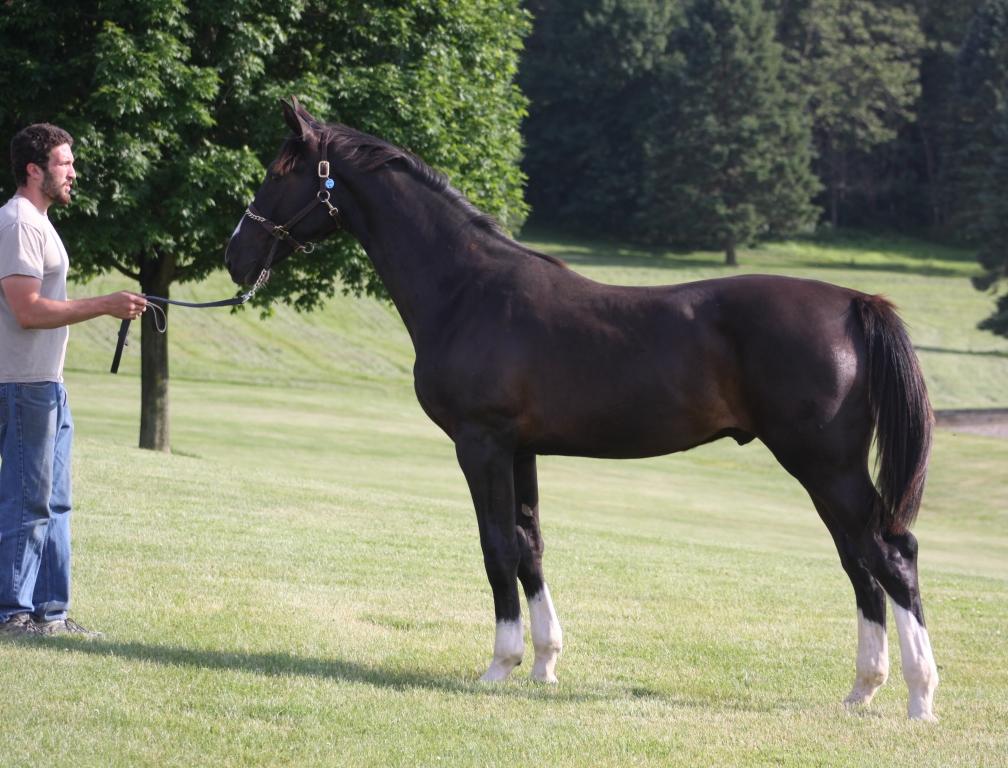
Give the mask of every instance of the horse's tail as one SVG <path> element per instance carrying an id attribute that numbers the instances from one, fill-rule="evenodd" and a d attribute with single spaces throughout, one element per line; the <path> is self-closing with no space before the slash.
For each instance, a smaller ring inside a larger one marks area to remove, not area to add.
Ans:
<path id="1" fill-rule="evenodd" d="M 889 301 L 879 296 L 862 295 L 854 299 L 866 342 L 868 371 L 868 401 L 874 425 L 877 453 L 877 477 L 876 482 L 881 508 L 876 510 L 875 525 L 882 531 L 903 532 L 912 524 L 918 512 L 923 492 L 932 439 L 933 415 L 920 365 L 904 326 Z"/>

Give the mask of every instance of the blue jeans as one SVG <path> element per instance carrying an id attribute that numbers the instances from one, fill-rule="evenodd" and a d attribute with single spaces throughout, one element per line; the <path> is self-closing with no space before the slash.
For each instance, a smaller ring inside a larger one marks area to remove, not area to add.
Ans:
<path id="1" fill-rule="evenodd" d="M 39 620 L 65 619 L 70 599 L 70 573 L 71 451 L 73 424 L 65 389 L 59 382 L 42 382 L 27 384 L 0 383 L 0 621 L 19 613 L 32 613 Z"/>

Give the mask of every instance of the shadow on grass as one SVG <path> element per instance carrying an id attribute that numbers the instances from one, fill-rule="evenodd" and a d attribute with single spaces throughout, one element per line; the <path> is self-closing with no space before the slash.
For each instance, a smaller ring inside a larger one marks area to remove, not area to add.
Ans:
<path id="1" fill-rule="evenodd" d="M 371 666 L 346 660 L 301 656 L 278 652 L 270 653 L 231 652 L 132 642 L 118 642 L 106 639 L 87 640 L 79 638 L 50 637 L 46 638 L 25 638 L 22 642 L 49 648 L 120 660 L 136 661 L 168 667 L 255 674 L 265 677 L 290 678 L 302 677 L 362 684 L 396 691 L 427 690 L 523 700 L 574 703 L 618 702 L 624 700 L 649 700 L 674 708 L 692 710 L 772 713 L 797 711 L 802 705 L 785 697 L 763 701 L 743 696 L 738 699 L 684 695 L 642 686 L 632 686 L 592 691 L 564 689 L 563 685 L 543 685 L 513 678 L 505 683 L 486 684 L 470 679 Z M 524 666 L 514 672 L 517 677 Z"/>
<path id="2" fill-rule="evenodd" d="M 563 691 L 556 686 L 500 684 L 489 685 L 459 677 L 447 677 L 429 673 L 371 666 L 346 660 L 295 655 L 280 652 L 266 653 L 208 650 L 133 642 L 118 642 L 105 639 L 89 640 L 55 637 L 33 641 L 46 646 L 104 657 L 150 663 L 171 667 L 216 671 L 246 673 L 270 677 L 301 677 L 366 684 L 376 687 L 403 691 L 412 689 L 437 690 L 451 693 L 478 694 L 535 700 L 544 699 L 572 702 L 603 701 L 622 697 L 622 691 L 605 692 Z"/>
<path id="3" fill-rule="evenodd" d="M 804 257 L 790 258 L 775 256 L 772 261 L 761 259 L 756 251 L 753 258 L 747 259 L 745 253 L 740 254 L 740 268 L 726 266 L 722 260 L 701 255 L 679 255 L 661 254 L 648 255 L 634 254 L 622 255 L 604 252 L 600 255 L 588 255 L 581 253 L 566 254 L 561 250 L 550 250 L 551 254 L 560 258 L 575 271 L 585 267 L 598 268 L 641 268 L 667 270 L 671 273 L 701 269 L 718 270 L 718 276 L 727 277 L 738 274 L 746 274 L 744 270 L 751 267 L 756 270 L 764 269 L 775 274 L 785 273 L 789 270 L 817 270 L 838 272 L 892 273 L 925 277 L 966 278 L 962 269 L 925 264 L 895 261 L 879 263 L 837 262 Z"/>
<path id="4" fill-rule="evenodd" d="M 927 346 L 915 346 L 915 349 L 920 352 L 925 352 L 941 354 L 992 357 L 1003 358 L 1008 358 L 1008 351 L 998 350 L 966 350 Z"/>
<path id="5" fill-rule="evenodd" d="M 725 266 L 723 258 L 716 255 L 703 253 L 687 254 L 678 254 L 666 252 L 628 251 L 615 246 L 611 249 L 604 247 L 591 248 L 588 252 L 581 250 L 566 250 L 562 248 L 550 248 L 551 255 L 558 257 L 575 270 L 579 267 L 632 268 L 665 269 L 672 271 L 693 270 L 702 268 L 713 269 L 723 268 L 726 274 L 733 274 L 735 270 Z"/>
<path id="6" fill-rule="evenodd" d="M 790 269 L 817 269 L 837 271 L 890 272 L 930 277 L 964 277 L 964 269 L 976 266 L 975 255 L 970 251 L 905 237 L 841 233 L 797 238 L 781 243 L 771 241 L 752 250 L 743 250 L 738 254 L 742 267 L 764 267 L 778 271 Z M 715 251 L 690 251 L 664 247 L 633 246 L 621 241 L 587 240 L 535 231 L 523 240 L 532 247 L 548 251 L 575 268 L 584 266 L 606 268 L 633 267 L 677 270 L 720 269 L 726 275 L 735 274 L 736 268 L 726 266 L 723 254 Z M 870 260 L 884 253 L 888 258 L 881 262 Z"/>
<path id="7" fill-rule="evenodd" d="M 929 264 L 915 264 L 907 262 L 866 263 L 821 261 L 813 259 L 804 258 L 799 260 L 788 261 L 786 265 L 776 264 L 774 268 L 791 267 L 805 269 L 858 272 L 882 272 L 915 275 L 923 277 L 949 277 L 967 279 L 961 269 L 937 266 Z"/>

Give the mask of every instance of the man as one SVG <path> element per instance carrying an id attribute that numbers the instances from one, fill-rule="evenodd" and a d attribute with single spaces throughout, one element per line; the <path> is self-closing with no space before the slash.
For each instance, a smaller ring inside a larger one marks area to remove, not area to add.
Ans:
<path id="1" fill-rule="evenodd" d="M 68 301 L 65 282 L 69 265 L 66 251 L 46 213 L 52 204 L 68 206 L 75 177 L 71 136 L 62 129 L 44 123 L 27 126 L 11 142 L 11 158 L 18 191 L 0 210 L 0 635 L 65 634 L 96 635 L 66 617 L 70 599 L 70 457 L 73 426 L 62 376 L 69 325 L 104 315 L 130 320 L 139 316 L 147 304 L 143 296 L 128 292 Z"/>

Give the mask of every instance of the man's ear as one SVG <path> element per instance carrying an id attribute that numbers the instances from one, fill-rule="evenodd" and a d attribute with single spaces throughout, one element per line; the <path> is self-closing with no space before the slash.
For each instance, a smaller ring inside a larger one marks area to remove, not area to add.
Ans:
<path id="1" fill-rule="evenodd" d="M 26 163 L 26 173 L 29 178 L 40 180 L 45 176 L 46 169 L 33 162 Z"/>

